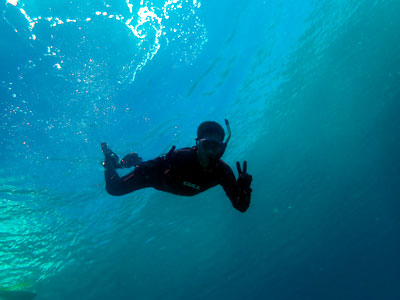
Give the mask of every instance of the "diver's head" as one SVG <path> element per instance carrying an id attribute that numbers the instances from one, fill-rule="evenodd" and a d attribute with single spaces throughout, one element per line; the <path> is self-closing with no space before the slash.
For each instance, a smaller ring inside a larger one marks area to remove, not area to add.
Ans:
<path id="1" fill-rule="evenodd" d="M 226 119 L 227 128 L 228 126 L 229 136 L 226 142 L 224 144 L 225 132 L 221 125 L 216 122 L 212 121 L 208 121 L 201 123 L 197 130 L 197 134 L 196 143 L 199 155 L 199 157 L 203 162 L 203 164 L 207 165 L 211 163 L 215 162 L 221 158 L 225 151 L 230 135 L 229 124 Z"/>

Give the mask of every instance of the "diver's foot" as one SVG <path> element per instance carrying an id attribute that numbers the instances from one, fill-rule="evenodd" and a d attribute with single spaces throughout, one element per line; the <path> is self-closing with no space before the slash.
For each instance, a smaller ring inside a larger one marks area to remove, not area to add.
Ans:
<path id="1" fill-rule="evenodd" d="M 121 168 L 129 168 L 133 166 L 138 166 L 143 161 L 141 157 L 136 153 L 134 152 L 132 152 L 128 154 L 121 160 L 120 165 Z"/>
<path id="2" fill-rule="evenodd" d="M 120 166 L 119 159 L 117 155 L 109 148 L 108 148 L 107 144 L 103 142 L 101 145 L 102 151 L 105 156 L 105 161 L 101 162 L 104 167 L 112 166 L 115 168 L 119 168 Z"/>

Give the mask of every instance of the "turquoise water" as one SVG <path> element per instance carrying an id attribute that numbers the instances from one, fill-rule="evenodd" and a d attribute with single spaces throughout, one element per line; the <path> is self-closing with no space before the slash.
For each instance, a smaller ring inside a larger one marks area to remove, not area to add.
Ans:
<path id="1" fill-rule="evenodd" d="M 400 1 L 394 1 L 182 1 L 64 1 L 1 1 L 0 38 L 0 138 L 0 298 L 10 299 L 10 291 L 34 291 L 37 299 L 268 299 L 274 300 L 365 299 L 400 300 L 400 204 L 400 116 Z M 172 145 L 179 147 L 193 146 L 197 125 L 204 120 L 223 122 L 224 117 L 230 120 L 233 136 L 223 159 L 230 165 L 246 159 L 254 179 L 251 207 L 244 215 L 234 210 L 220 186 L 195 197 L 180 197 L 147 189 L 122 197 L 112 197 L 105 193 L 99 142 L 107 141 L 119 155 L 135 150 L 146 160 L 167 152 Z"/>

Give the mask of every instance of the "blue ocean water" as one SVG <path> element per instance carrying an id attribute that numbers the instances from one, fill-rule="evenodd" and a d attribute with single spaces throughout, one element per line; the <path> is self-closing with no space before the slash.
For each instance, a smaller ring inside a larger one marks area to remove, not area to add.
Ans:
<path id="1" fill-rule="evenodd" d="M 199 1 L 193 0 L 89 1 L 3 0 L 0 5 L 0 127 L 0 299 L 11 299 L 16 291 L 35 292 L 37 299 L 305 299 L 400 300 L 400 163 L 398 158 L 400 151 L 400 1 L 355 1 Z M 100 143 L 106 141 L 120 156 L 135 150 L 145 159 L 151 159 L 169 150 L 171 146 L 184 147 L 193 145 L 197 126 L 204 120 L 222 121 L 229 118 L 233 135 L 223 159 L 233 168 L 237 161 L 247 160 L 253 179 L 252 203 L 245 214 L 235 211 L 220 186 L 194 197 L 181 197 L 147 189 L 121 197 L 112 197 L 105 193 Z"/>

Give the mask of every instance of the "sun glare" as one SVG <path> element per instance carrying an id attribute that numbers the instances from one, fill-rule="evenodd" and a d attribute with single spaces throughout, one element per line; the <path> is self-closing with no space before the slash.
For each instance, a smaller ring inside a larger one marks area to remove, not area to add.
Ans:
<path id="1" fill-rule="evenodd" d="M 7 0 L 6 4 L 7 3 L 9 3 L 15 6 L 18 4 L 19 0 Z"/>

